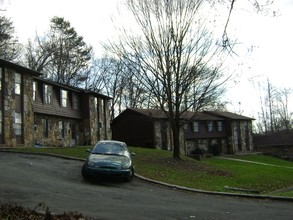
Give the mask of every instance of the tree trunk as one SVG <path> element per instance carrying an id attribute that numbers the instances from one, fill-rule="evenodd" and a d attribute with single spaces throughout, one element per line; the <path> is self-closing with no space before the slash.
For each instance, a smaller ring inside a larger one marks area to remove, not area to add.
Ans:
<path id="1" fill-rule="evenodd" d="M 180 156 L 180 130 L 179 125 L 177 128 L 176 123 L 173 123 L 172 127 L 173 135 L 173 159 L 179 160 L 181 159 Z"/>

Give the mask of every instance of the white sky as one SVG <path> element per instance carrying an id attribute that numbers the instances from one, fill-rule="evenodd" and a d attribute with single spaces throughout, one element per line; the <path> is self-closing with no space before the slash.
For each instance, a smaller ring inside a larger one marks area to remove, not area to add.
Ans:
<path id="1" fill-rule="evenodd" d="M 235 19 L 235 22 L 243 23 L 241 26 L 237 25 L 236 32 L 240 42 L 244 42 L 243 46 L 249 47 L 254 45 L 253 51 L 245 56 L 245 50 L 243 54 L 243 63 L 240 61 L 240 67 L 236 69 L 236 74 L 241 74 L 239 78 L 240 83 L 235 87 L 231 89 L 229 93 L 232 100 L 234 100 L 234 108 L 235 110 L 239 109 L 238 101 L 242 103 L 240 107 L 244 114 L 255 117 L 257 116 L 256 112 L 259 111 L 260 96 L 258 87 L 258 83 L 262 82 L 264 87 L 268 77 L 273 86 L 280 87 L 293 88 L 292 83 L 293 78 L 291 64 L 292 61 L 293 45 L 292 41 L 293 37 L 292 20 L 293 22 L 293 0 L 275 0 L 276 4 L 273 6 L 279 10 L 279 16 L 273 17 L 254 14 L 250 16 L 243 10 L 239 10 L 239 13 L 245 13 L 237 19 L 241 19 L 239 20 Z M 291 103 L 291 111 L 293 111 L 293 103 Z M 290 102 L 293 102 L 292 97 Z"/>
<path id="2" fill-rule="evenodd" d="M 279 16 L 275 17 L 266 16 L 254 13 L 244 2 L 248 2 L 248 0 L 238 0 L 235 4 L 235 9 L 232 14 L 231 21 L 229 28 L 229 34 L 236 37 L 241 44 L 235 48 L 236 52 L 239 56 L 235 56 L 229 61 L 227 70 L 237 75 L 236 81 L 240 82 L 236 85 L 230 84 L 226 97 L 231 103 L 228 110 L 242 113 L 248 116 L 257 117 L 256 112 L 260 111 L 259 106 L 259 95 L 257 86 L 258 82 L 265 82 L 268 76 L 273 85 L 287 87 L 292 87 L 291 82 L 293 79 L 291 66 L 293 49 L 293 30 L 292 26 L 293 16 L 293 0 L 275 0 L 275 4 L 273 8 L 279 9 Z M 28 38 L 34 38 L 36 32 L 41 35 L 49 29 L 50 19 L 55 16 L 64 17 L 64 19 L 70 22 L 79 35 L 83 36 L 86 43 L 90 44 L 96 52 L 96 56 L 102 55 L 100 43 L 109 39 L 115 29 L 112 23 L 112 17 L 122 20 L 120 16 L 117 12 L 117 4 L 120 0 L 14 0 L 4 0 L 6 11 L 0 13 L 12 19 L 19 39 L 22 43 L 26 43 Z M 253 46 L 252 52 L 247 51 Z"/>

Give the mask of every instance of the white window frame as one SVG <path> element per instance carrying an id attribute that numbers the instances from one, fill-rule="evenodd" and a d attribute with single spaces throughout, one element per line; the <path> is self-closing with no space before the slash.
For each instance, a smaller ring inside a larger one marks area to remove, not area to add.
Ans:
<path id="1" fill-rule="evenodd" d="M 63 107 L 67 107 L 68 105 L 68 91 L 66 90 L 61 89 L 61 106 Z"/>
<path id="2" fill-rule="evenodd" d="M 37 82 L 35 81 L 33 81 L 33 97 L 32 95 L 33 101 L 36 101 L 36 96 L 37 86 Z"/>
<path id="3" fill-rule="evenodd" d="M 45 104 L 52 104 L 52 86 L 47 84 L 45 84 L 44 87 L 44 100 Z"/>
<path id="4" fill-rule="evenodd" d="M 214 129 L 213 125 L 213 121 L 209 121 L 207 122 L 208 132 L 212 132 Z"/>
<path id="5" fill-rule="evenodd" d="M 223 131 L 223 121 L 217 121 L 217 131 L 221 131 L 219 132 Z"/>
<path id="6" fill-rule="evenodd" d="M 16 95 L 20 95 L 21 93 L 21 74 L 17 73 L 15 73 L 15 86 L 14 91 Z"/>
<path id="7" fill-rule="evenodd" d="M 22 117 L 21 113 L 15 113 L 14 116 L 14 129 L 15 135 L 22 135 Z"/>
<path id="8" fill-rule="evenodd" d="M 195 132 L 199 132 L 199 122 L 197 121 L 193 121 L 192 128 L 194 133 Z"/>

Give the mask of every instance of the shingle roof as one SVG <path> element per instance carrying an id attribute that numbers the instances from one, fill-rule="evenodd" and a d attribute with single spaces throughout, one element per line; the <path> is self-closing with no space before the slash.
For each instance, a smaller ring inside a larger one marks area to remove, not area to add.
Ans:
<path id="1" fill-rule="evenodd" d="M 144 109 L 134 108 L 130 108 L 128 109 L 139 113 L 153 118 L 162 119 L 167 119 L 167 117 L 165 113 L 160 109 Z"/>
<path id="2" fill-rule="evenodd" d="M 50 84 L 55 85 L 62 88 L 68 89 L 73 91 L 77 91 L 85 93 L 89 93 L 106 99 L 113 99 L 110 97 L 93 91 L 87 90 L 80 88 L 62 84 L 54 82 L 50 80 L 41 78 L 42 73 L 35 71 L 26 67 L 21 66 L 21 65 L 10 62 L 0 58 L 0 65 L 3 65 L 14 69 L 20 73 L 27 73 L 31 74 L 34 78 L 34 79 L 45 82 Z"/>
<path id="3" fill-rule="evenodd" d="M 205 113 L 214 115 L 220 117 L 227 118 L 225 119 L 240 120 L 254 120 L 254 118 L 249 117 L 233 113 L 229 112 L 217 111 L 204 111 Z"/>
<path id="4" fill-rule="evenodd" d="M 41 73 L 28 68 L 22 66 L 11 62 L 0 58 L 0 65 L 3 65 L 8 67 L 11 68 L 15 69 L 17 72 L 18 70 L 21 75 L 23 72 L 27 72 L 34 76 L 39 76 L 43 74 Z"/>
<path id="5" fill-rule="evenodd" d="M 200 112 L 194 113 L 196 112 L 187 111 L 189 112 L 185 112 L 182 116 L 182 118 L 188 119 L 193 118 L 195 120 L 200 120 L 204 121 L 213 120 L 223 120 L 223 118 L 216 116 L 212 116 L 214 115 L 207 114 L 204 112 Z"/>
<path id="6" fill-rule="evenodd" d="M 195 113 L 195 112 L 188 111 L 184 113 L 183 113 L 181 117 L 183 119 L 188 119 L 192 118 L 196 120 L 222 120 L 226 119 L 239 120 L 253 120 L 253 118 L 248 117 L 229 112 L 211 111 L 207 111 L 199 112 Z M 154 118 L 161 119 L 167 119 L 167 117 L 163 110 L 159 109 L 147 109 L 133 108 L 129 108 L 129 110 L 134 111 L 141 114 Z"/>

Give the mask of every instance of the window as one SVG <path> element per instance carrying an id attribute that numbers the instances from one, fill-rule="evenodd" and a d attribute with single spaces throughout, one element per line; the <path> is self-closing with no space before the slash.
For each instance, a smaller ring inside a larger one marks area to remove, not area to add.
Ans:
<path id="1" fill-rule="evenodd" d="M 42 119 L 43 131 L 44 137 L 48 138 L 46 137 L 48 137 L 49 129 L 48 123 L 48 119 Z"/>
<path id="2" fill-rule="evenodd" d="M 20 95 L 21 93 L 21 75 L 19 73 L 15 73 L 15 94 Z"/>
<path id="3" fill-rule="evenodd" d="M 194 121 L 193 124 L 193 132 L 199 132 L 199 122 L 198 121 Z"/>
<path id="4" fill-rule="evenodd" d="M 247 130 L 248 130 L 248 122 L 246 120 L 244 123 L 244 129 Z"/>
<path id="5" fill-rule="evenodd" d="M 213 123 L 214 122 L 210 121 L 208 123 L 208 132 L 212 132 L 213 130 Z"/>
<path id="6" fill-rule="evenodd" d="M 217 121 L 217 130 L 219 131 L 223 131 L 223 122 L 221 121 Z"/>
<path id="7" fill-rule="evenodd" d="M 33 81 L 33 96 L 32 97 L 34 102 L 36 99 L 36 94 L 37 86 L 37 82 L 35 81 Z"/>
<path id="8" fill-rule="evenodd" d="M 15 135 L 21 135 L 22 133 L 22 118 L 21 113 L 15 113 L 15 120 L 14 127 Z"/>
<path id="9" fill-rule="evenodd" d="M 45 104 L 52 104 L 52 86 L 48 85 L 44 85 L 44 100 Z"/>
<path id="10" fill-rule="evenodd" d="M 60 139 L 64 138 L 64 122 L 63 121 L 59 121 L 58 124 L 58 136 Z"/>
<path id="11" fill-rule="evenodd" d="M 73 93 L 72 94 L 72 106 L 74 110 L 78 110 L 79 108 L 79 100 L 77 94 Z"/>
<path id="12" fill-rule="evenodd" d="M 98 108 L 98 98 L 96 96 L 94 99 L 94 105 L 96 111 Z"/>
<path id="13" fill-rule="evenodd" d="M 62 107 L 67 107 L 68 93 L 69 92 L 65 90 L 61 90 L 61 103 Z"/>

